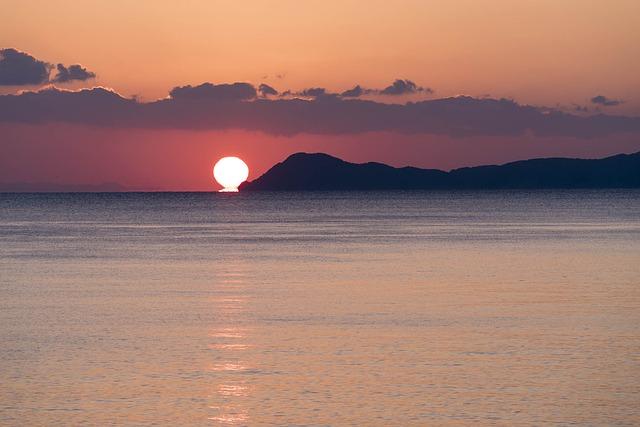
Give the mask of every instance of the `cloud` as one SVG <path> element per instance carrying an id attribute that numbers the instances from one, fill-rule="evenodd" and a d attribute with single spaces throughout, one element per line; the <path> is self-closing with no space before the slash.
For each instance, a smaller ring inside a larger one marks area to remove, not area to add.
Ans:
<path id="1" fill-rule="evenodd" d="M 52 65 L 39 60 L 28 54 L 12 48 L 0 49 L 0 86 L 4 86 L 35 85 L 47 83 Z"/>
<path id="2" fill-rule="evenodd" d="M 0 86 L 37 85 L 41 85 L 49 83 L 65 83 L 73 81 L 84 81 L 95 78 L 96 74 L 77 64 L 71 65 L 67 67 L 63 64 L 56 64 L 57 72 L 54 78 L 50 80 L 50 73 L 53 65 L 37 59 L 30 55 L 12 48 L 8 48 L 0 50 Z"/>
<path id="3" fill-rule="evenodd" d="M 328 95 L 325 88 L 316 87 L 314 88 L 309 88 L 305 89 L 299 93 L 300 96 L 311 97 L 321 97 L 327 95 Z"/>
<path id="4" fill-rule="evenodd" d="M 278 91 L 272 87 L 266 84 L 260 84 L 258 88 L 258 92 L 264 97 L 269 96 L 273 96 L 278 95 Z"/>
<path id="5" fill-rule="evenodd" d="M 0 121 L 33 123 L 52 122 L 74 123 L 104 126 L 114 126 L 126 123 L 125 117 L 138 112 L 136 101 L 124 98 L 112 90 L 100 87 L 75 91 L 62 90 L 54 87 L 49 87 L 36 92 L 27 91 L 17 95 L 10 95 L 0 96 Z"/>
<path id="6" fill-rule="evenodd" d="M 52 80 L 52 82 L 57 83 L 64 83 L 72 81 L 85 81 L 96 77 L 95 73 L 89 71 L 85 68 L 78 64 L 70 65 L 69 67 L 65 67 L 63 64 L 57 64 L 57 72 L 56 76 Z"/>
<path id="7" fill-rule="evenodd" d="M 356 98 L 361 96 L 365 94 L 365 90 L 359 85 L 358 85 L 353 88 L 348 90 L 343 91 L 340 95 L 341 97 L 346 98 L 352 97 Z"/>
<path id="8" fill-rule="evenodd" d="M 616 106 L 621 104 L 625 101 L 620 100 L 612 99 L 606 97 L 602 95 L 599 95 L 592 98 L 591 97 L 591 102 L 598 105 L 605 106 Z"/>
<path id="9" fill-rule="evenodd" d="M 433 90 L 429 88 L 425 88 L 417 86 L 413 81 L 408 80 L 396 79 L 391 85 L 379 91 L 380 94 L 385 95 L 401 95 L 417 93 L 422 92 L 433 93 Z"/>
<path id="10" fill-rule="evenodd" d="M 207 83 L 196 87 L 186 86 L 173 89 L 169 98 L 151 102 L 141 102 L 123 97 L 110 89 L 98 88 L 70 91 L 54 88 L 33 92 L 0 96 L 0 122 L 29 123 L 61 122 L 120 128 L 212 130 L 240 129 L 288 136 L 298 134 L 340 135 L 382 131 L 409 134 L 445 135 L 455 137 L 492 136 L 534 136 L 588 138 L 619 133 L 640 133 L 640 118 L 599 114 L 590 116 L 572 114 L 549 108 L 539 108 L 504 99 L 457 97 L 411 102 L 404 104 L 391 104 L 359 99 L 343 99 L 331 94 L 308 99 L 268 99 L 255 97 L 255 88 L 248 83 L 220 84 Z"/>
<path id="11" fill-rule="evenodd" d="M 429 94 L 435 93 L 431 88 L 426 88 L 418 86 L 411 80 L 396 79 L 392 84 L 383 89 L 369 89 L 363 88 L 358 84 L 354 88 L 346 90 L 340 94 L 341 97 L 346 98 L 357 98 L 362 96 L 371 94 L 395 96 L 419 93 L 423 92 Z"/>
<path id="12" fill-rule="evenodd" d="M 313 98 L 315 101 L 319 101 L 326 102 L 339 99 L 339 95 L 335 93 L 328 92 L 325 88 L 317 87 L 308 88 L 296 93 L 288 93 L 291 95 L 309 98 Z M 285 95 L 285 93 L 282 94 Z"/>
<path id="13" fill-rule="evenodd" d="M 232 84 L 220 84 L 204 83 L 198 86 L 192 87 L 191 85 L 176 87 L 170 91 L 171 98 L 175 100 L 197 100 L 228 101 L 248 100 L 257 97 L 257 92 L 254 86 L 248 83 L 241 83 L 237 82 Z"/>

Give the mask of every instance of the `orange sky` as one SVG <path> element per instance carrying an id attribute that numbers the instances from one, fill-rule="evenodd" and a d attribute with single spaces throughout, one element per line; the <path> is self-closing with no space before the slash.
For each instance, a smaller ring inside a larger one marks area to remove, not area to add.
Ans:
<path id="1" fill-rule="evenodd" d="M 168 1 L 160 0 L 70 1 L 4 0 L 0 39 L 4 47 L 14 47 L 49 62 L 80 63 L 99 74 L 96 83 L 113 88 L 125 95 L 138 95 L 147 100 L 166 96 L 169 89 L 177 85 L 216 82 L 248 81 L 256 84 L 265 81 L 281 90 L 321 85 L 335 91 L 346 89 L 357 83 L 369 87 L 383 87 L 396 78 L 408 78 L 436 90 L 436 97 L 462 94 L 507 97 L 535 105 L 586 104 L 593 95 L 601 94 L 627 102 L 608 111 L 637 114 L 640 110 L 640 2 L 636 0 L 543 0 L 377 1 L 256 1 L 250 2 L 199 0 Z"/>
<path id="2" fill-rule="evenodd" d="M 145 103 L 165 97 L 176 86 L 234 82 L 267 83 L 281 92 L 321 86 L 334 93 L 359 85 L 378 90 L 398 79 L 409 79 L 432 90 L 404 96 L 369 95 L 378 101 L 398 103 L 463 95 L 513 99 L 519 104 L 508 111 L 528 105 L 550 107 L 579 116 L 568 125 L 572 132 L 544 135 L 544 125 L 533 132 L 524 123 L 523 133 L 482 133 L 461 137 L 452 132 L 409 131 L 314 134 L 305 126 L 285 137 L 267 130 L 260 120 L 240 126 L 162 128 L 162 117 L 149 128 L 123 125 L 116 120 L 112 125 L 91 126 L 94 116 L 75 120 L 76 110 L 60 123 L 31 119 L 30 113 L 41 105 L 18 111 L 5 96 L 5 110 L 0 112 L 0 183 L 30 183 L 95 184 L 114 181 L 133 189 L 204 190 L 212 188 L 211 167 L 219 157 L 237 154 L 249 162 L 251 180 L 288 155 L 298 151 L 323 151 L 355 162 L 378 161 L 398 166 L 410 165 L 443 169 L 545 156 L 597 157 L 640 150 L 640 133 L 612 132 L 600 134 L 580 131 L 581 118 L 596 114 L 640 116 L 640 0 L 466 0 L 342 1 L 88 0 L 82 1 L 0 0 L 0 48 L 14 48 L 51 64 L 81 64 L 98 78 L 58 85 L 69 90 L 102 86 Z M 4 86 L 0 86 L 0 96 L 39 86 Z M 608 106 L 589 101 L 598 94 L 615 101 Z M 509 119 L 500 116 L 491 126 L 509 128 Z M 482 129 L 483 120 L 473 116 L 470 123 Z M 57 106 L 50 111 L 56 121 Z"/>

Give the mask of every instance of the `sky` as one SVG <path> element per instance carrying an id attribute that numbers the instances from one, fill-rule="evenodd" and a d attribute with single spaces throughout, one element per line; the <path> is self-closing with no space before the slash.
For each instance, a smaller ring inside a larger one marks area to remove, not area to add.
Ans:
<path id="1" fill-rule="evenodd" d="M 590 158 L 640 150 L 640 4 L 637 0 L 408 1 L 170 1 L 66 1 L 0 0 L 3 17 L 0 27 L 0 188 L 100 188 L 111 185 L 134 190 L 216 190 L 210 169 L 220 156 L 237 155 L 248 161 L 251 180 L 291 154 L 300 151 L 326 152 L 354 162 L 378 161 L 398 166 L 408 165 L 446 169 L 538 157 L 561 156 Z"/>

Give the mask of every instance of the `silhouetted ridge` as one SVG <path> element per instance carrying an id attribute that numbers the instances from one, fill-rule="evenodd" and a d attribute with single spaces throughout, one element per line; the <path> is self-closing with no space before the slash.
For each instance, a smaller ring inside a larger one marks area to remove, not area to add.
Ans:
<path id="1" fill-rule="evenodd" d="M 277 164 L 256 180 L 244 183 L 240 188 L 244 190 L 390 190 L 413 189 L 514 189 L 559 188 L 640 188 L 640 152 L 628 155 L 622 154 L 602 159 L 586 159 L 552 158 L 527 160 L 498 165 L 459 168 L 449 172 L 433 169 L 423 169 L 411 167 L 397 168 L 374 162 L 360 164 L 350 163 L 323 153 L 295 153 L 282 162 Z"/>

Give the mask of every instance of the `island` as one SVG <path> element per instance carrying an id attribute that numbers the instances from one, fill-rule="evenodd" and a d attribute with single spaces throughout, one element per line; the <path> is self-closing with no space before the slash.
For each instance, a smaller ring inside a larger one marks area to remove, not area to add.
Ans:
<path id="1" fill-rule="evenodd" d="M 511 162 L 506 164 L 459 168 L 449 171 L 411 167 L 393 167 L 385 164 L 373 162 L 359 164 L 351 163 L 325 153 L 296 153 L 271 168 L 256 180 L 244 182 L 240 187 L 240 191 L 322 191 L 345 190 L 424 190 L 447 189 L 533 189 L 610 188 L 640 188 L 640 152 L 630 154 L 622 154 L 600 159 L 542 158 Z"/>

